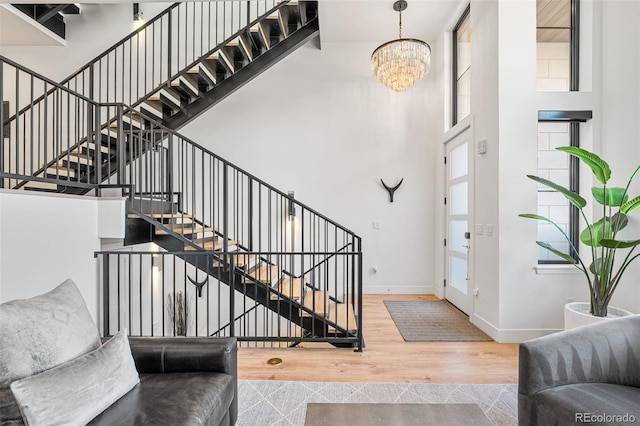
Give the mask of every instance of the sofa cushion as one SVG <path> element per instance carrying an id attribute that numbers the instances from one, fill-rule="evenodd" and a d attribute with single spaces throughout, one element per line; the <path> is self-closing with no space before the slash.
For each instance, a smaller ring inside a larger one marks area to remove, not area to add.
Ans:
<path id="1" fill-rule="evenodd" d="M 624 425 L 635 422 L 628 419 L 612 417 L 604 418 L 602 422 L 584 419 L 585 415 L 633 416 L 636 421 L 640 421 L 640 388 L 604 383 L 583 383 L 560 386 L 539 392 L 533 395 L 535 401 L 534 408 L 531 414 L 534 418 L 531 424 L 540 424 L 549 425 L 556 424 L 567 425 L 588 423 L 594 425 Z M 577 419 L 576 415 L 584 415 Z"/>
<path id="2" fill-rule="evenodd" d="M 0 305 L 0 377 L 0 387 L 7 387 L 13 381 L 44 371 L 92 351 L 100 346 L 99 333 L 88 311 L 81 294 L 72 280 L 67 280 L 48 293 L 30 299 L 9 301 Z"/>
<path id="3" fill-rule="evenodd" d="M 89 425 L 170 425 L 174 426 L 187 425 L 218 425 L 227 413 L 234 396 L 234 382 L 232 376 L 224 373 L 177 373 L 141 374 L 139 384 L 92 421 Z"/>
<path id="4" fill-rule="evenodd" d="M 38 374 L 15 381 L 10 386 L 26 423 L 30 425 L 71 424 L 85 424 L 96 416 L 129 391 L 138 383 L 139 379 L 125 332 L 121 331 L 98 349 L 68 362 Z"/>

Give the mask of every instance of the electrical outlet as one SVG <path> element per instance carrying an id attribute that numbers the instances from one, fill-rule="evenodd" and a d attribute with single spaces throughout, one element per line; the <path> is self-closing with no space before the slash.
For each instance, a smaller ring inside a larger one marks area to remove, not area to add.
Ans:
<path id="1" fill-rule="evenodd" d="M 381 226 L 380 227 L 380 222 L 375 221 L 373 222 L 372 223 L 372 229 L 375 230 L 380 230 Z"/>

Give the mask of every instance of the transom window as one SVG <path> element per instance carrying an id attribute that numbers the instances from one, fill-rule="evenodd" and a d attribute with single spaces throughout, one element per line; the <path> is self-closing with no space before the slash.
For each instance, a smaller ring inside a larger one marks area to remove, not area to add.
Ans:
<path id="1" fill-rule="evenodd" d="M 470 6 L 468 6 L 456 25 L 453 31 L 453 97 L 452 125 L 454 125 L 470 114 L 471 81 L 470 77 L 471 71 L 471 39 L 470 16 Z"/>
<path id="2" fill-rule="evenodd" d="M 579 37 L 579 0 L 537 0 L 537 91 L 579 91 L 578 77 Z"/>

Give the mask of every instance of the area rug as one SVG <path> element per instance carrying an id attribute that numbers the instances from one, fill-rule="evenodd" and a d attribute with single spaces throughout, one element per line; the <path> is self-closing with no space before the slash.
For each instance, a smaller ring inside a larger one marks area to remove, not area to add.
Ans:
<path id="1" fill-rule="evenodd" d="M 356 425 L 379 426 L 413 426 L 417 425 L 452 426 L 468 425 L 481 426 L 492 426 L 492 424 L 477 404 L 340 404 L 308 403 L 306 413 L 305 426 L 347 426 Z"/>
<path id="2" fill-rule="evenodd" d="M 238 380 L 238 417 L 237 426 L 262 426 L 279 425 L 304 426 L 307 408 L 311 403 L 336 404 L 476 404 L 494 426 L 517 426 L 517 384 L 445 384 L 423 383 L 359 383 L 337 382 L 301 382 L 266 380 Z M 367 424 L 351 422 L 351 426 L 358 426 Z M 415 422 L 416 426 L 423 424 Z"/>
<path id="3" fill-rule="evenodd" d="M 384 303 L 398 329 L 405 340 L 411 342 L 433 342 L 438 341 L 442 342 L 475 341 L 492 341 L 492 339 L 476 327 L 470 323 L 468 317 L 446 301 L 407 301 L 385 300 Z"/>

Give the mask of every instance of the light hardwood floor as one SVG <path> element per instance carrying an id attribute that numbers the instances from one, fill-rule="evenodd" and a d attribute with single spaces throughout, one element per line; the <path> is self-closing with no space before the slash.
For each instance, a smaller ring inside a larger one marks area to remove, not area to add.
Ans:
<path id="1" fill-rule="evenodd" d="M 438 300 L 432 296 L 381 295 L 363 295 L 363 331 L 366 347 L 362 353 L 356 353 L 352 349 L 324 348 L 290 348 L 286 349 L 240 348 L 238 354 L 239 378 L 247 380 L 277 380 L 300 381 L 340 382 L 421 383 L 454 383 L 458 384 L 517 383 L 518 365 L 518 345 L 487 342 L 405 342 L 396 327 L 382 300 Z M 283 362 L 278 365 L 268 365 L 267 360 L 274 357 L 282 358 Z"/>

